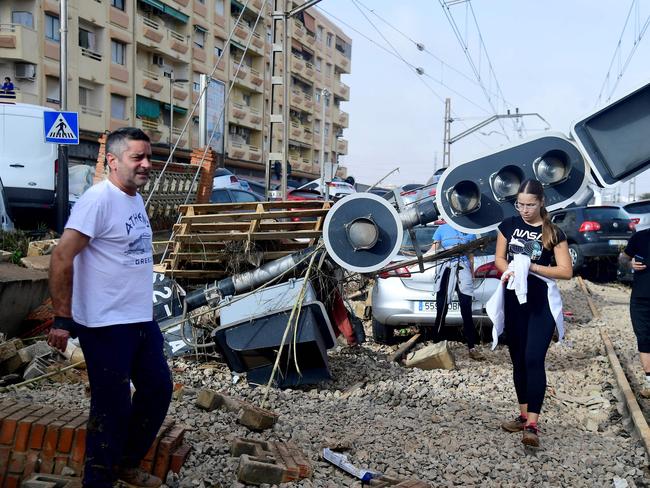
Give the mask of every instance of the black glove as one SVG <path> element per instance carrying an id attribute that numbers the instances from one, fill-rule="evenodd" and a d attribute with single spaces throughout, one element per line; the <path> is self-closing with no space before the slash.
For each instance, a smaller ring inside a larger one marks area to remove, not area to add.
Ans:
<path id="1" fill-rule="evenodd" d="M 67 331 L 70 333 L 70 337 L 75 338 L 78 336 L 78 324 L 70 317 L 66 317 L 54 316 L 54 322 L 52 326 L 53 329 L 62 329 Z"/>

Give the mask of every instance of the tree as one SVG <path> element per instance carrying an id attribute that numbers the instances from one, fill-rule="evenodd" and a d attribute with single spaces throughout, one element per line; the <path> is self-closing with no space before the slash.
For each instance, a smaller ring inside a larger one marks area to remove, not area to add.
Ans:
<path id="1" fill-rule="evenodd" d="M 646 192 L 639 195 L 638 198 L 640 200 L 650 199 L 650 193 Z"/>

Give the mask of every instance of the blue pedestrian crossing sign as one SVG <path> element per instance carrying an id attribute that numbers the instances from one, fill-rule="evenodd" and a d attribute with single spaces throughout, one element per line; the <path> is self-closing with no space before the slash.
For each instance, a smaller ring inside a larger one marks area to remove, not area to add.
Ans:
<path id="1" fill-rule="evenodd" d="M 44 111 L 44 124 L 45 142 L 74 145 L 79 145 L 79 135 L 78 112 L 53 111 Z"/>

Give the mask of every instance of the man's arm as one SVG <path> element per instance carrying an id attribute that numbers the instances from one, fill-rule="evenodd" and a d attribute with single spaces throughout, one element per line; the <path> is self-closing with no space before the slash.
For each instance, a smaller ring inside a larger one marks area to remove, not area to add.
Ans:
<path id="1" fill-rule="evenodd" d="M 52 254 L 49 271 L 49 289 L 55 316 L 55 322 L 48 336 L 48 344 L 61 350 L 65 350 L 70 333 L 68 328 L 72 321 L 71 307 L 73 275 L 73 263 L 75 256 L 81 252 L 87 245 L 90 238 L 84 234 L 68 228 L 64 232 Z"/>

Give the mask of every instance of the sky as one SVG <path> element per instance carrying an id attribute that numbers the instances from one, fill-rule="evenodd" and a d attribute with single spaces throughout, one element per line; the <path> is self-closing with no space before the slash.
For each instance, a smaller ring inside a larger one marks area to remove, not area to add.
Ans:
<path id="1" fill-rule="evenodd" d="M 349 141 L 348 155 L 340 159 L 359 183 L 371 184 L 398 166 L 400 170 L 385 180 L 384 184 L 424 183 L 438 166 L 442 165 L 445 98 L 451 97 L 452 137 L 492 115 L 517 108 L 522 113 L 539 113 L 550 125 L 551 129 L 568 135 L 572 122 L 596 110 L 599 93 L 603 103 L 612 92 L 612 101 L 650 81 L 650 32 L 645 32 L 616 87 L 614 83 L 645 23 L 650 20 L 650 0 L 637 0 L 624 33 L 622 31 L 633 0 L 473 0 L 448 6 L 492 103 L 479 84 L 439 0 L 322 0 L 317 7 L 341 27 L 352 39 L 352 66 L 350 74 L 343 75 L 342 81 L 350 86 L 350 100 L 341 107 L 350 114 L 350 124 L 343 137 Z M 452 165 L 495 151 L 501 146 L 517 142 L 519 135 L 512 121 L 506 120 L 503 124 L 493 123 L 474 135 L 462 138 L 451 146 Z M 537 118 L 525 117 L 523 136 L 541 134 L 547 125 Z M 637 177 L 636 193 L 650 192 L 650 170 Z M 605 80 L 620 37 L 622 43 L 611 68 L 610 81 Z M 620 192 L 623 198 L 628 197 L 629 183 L 622 183 Z M 424 71 L 420 76 L 407 63 Z M 419 50 L 415 43 L 423 44 L 425 50 Z M 489 74 L 490 62 L 496 77 Z"/>

